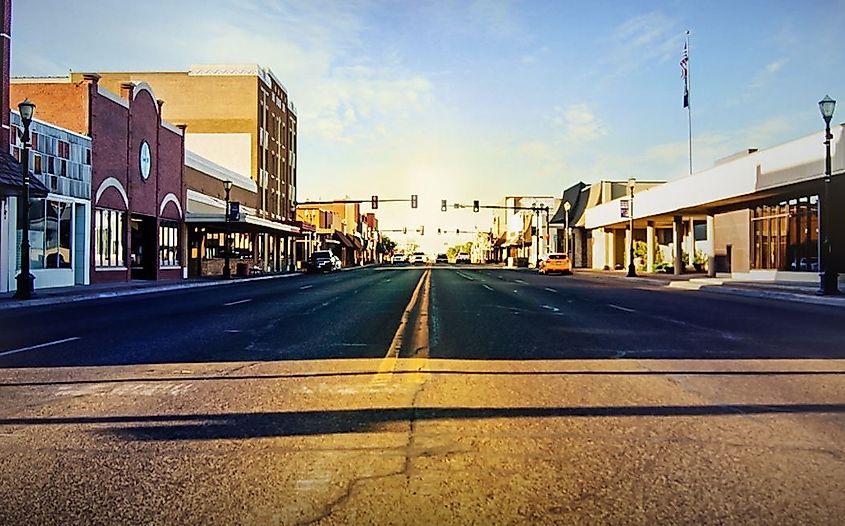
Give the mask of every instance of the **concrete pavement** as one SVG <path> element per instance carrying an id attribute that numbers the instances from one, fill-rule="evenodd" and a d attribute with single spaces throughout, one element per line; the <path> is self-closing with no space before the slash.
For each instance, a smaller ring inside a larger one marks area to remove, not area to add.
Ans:
<path id="1" fill-rule="evenodd" d="M 0 321 L 0 524 L 132 523 L 165 524 L 545 524 L 833 523 L 845 510 L 840 497 L 845 481 L 845 353 L 840 345 L 845 312 L 830 307 L 511 272 L 493 268 L 390 268 L 211 289 L 200 289 L 8 311 Z"/>

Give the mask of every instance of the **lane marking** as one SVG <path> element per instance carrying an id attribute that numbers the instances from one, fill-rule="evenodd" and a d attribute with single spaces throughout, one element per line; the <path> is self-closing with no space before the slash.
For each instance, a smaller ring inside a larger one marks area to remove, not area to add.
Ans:
<path id="1" fill-rule="evenodd" d="M 483 287 L 490 291 L 494 291 L 494 289 L 488 285 L 487 284 L 483 284 Z"/>
<path id="2" fill-rule="evenodd" d="M 2 352 L 0 353 L 0 357 L 5 356 L 36 349 L 47 347 L 78 340 L 81 338 L 79 337 L 72 337 L 63 339 L 45 343 L 21 348 Z"/>
<path id="3" fill-rule="evenodd" d="M 545 287 L 544 290 L 554 293 L 557 293 L 558 291 L 554 289 L 549 287 Z"/>
<path id="4" fill-rule="evenodd" d="M 250 302 L 253 300 L 251 299 L 243 299 L 245 300 L 241 300 L 228 303 L 225 303 L 224 306 L 232 306 L 241 304 L 245 303 Z"/>
<path id="5" fill-rule="evenodd" d="M 298 288 L 301 290 L 305 290 L 309 289 L 313 287 L 313 285 L 305 285 Z"/>
<path id="6" fill-rule="evenodd" d="M 427 355 L 428 337 L 428 292 L 430 284 L 430 269 L 426 269 L 422 274 L 403 313 L 396 331 L 385 356 L 381 361 L 370 384 L 385 384 L 391 380 L 399 358 L 410 317 L 422 295 L 425 295 L 425 310 L 421 309 L 418 321 L 417 334 L 412 335 L 414 340 L 424 341 L 425 349 Z M 426 291 L 421 295 L 422 290 Z M 425 334 L 418 334 L 424 332 Z"/>
<path id="7" fill-rule="evenodd" d="M 228 329 L 224 331 L 227 333 L 240 333 L 241 331 L 242 330 L 234 329 Z"/>
<path id="8" fill-rule="evenodd" d="M 520 279 L 516 279 L 514 280 L 516 283 L 525 284 L 526 284 L 526 282 Z"/>
<path id="9" fill-rule="evenodd" d="M 543 304 L 545 305 L 541 305 L 541 308 L 546 310 L 550 310 L 554 312 L 555 313 L 557 313 L 561 310 L 558 308 L 553 306 L 547 305 Z"/>
<path id="10" fill-rule="evenodd" d="M 632 309 L 612 304 L 608 304 L 609 307 L 626 312 L 632 313 L 637 312 L 633 309 Z"/>

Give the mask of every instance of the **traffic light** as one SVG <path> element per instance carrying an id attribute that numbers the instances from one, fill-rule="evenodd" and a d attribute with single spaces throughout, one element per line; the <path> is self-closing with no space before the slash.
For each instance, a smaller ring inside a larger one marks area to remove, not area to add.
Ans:
<path id="1" fill-rule="evenodd" d="M 407 234 L 407 227 L 403 227 L 402 232 L 404 233 L 402 234 Z"/>
<path id="2" fill-rule="evenodd" d="M 439 227 L 437 232 L 439 236 L 442 232 L 440 228 Z"/>
<path id="3" fill-rule="evenodd" d="M 473 211 L 475 212 L 479 212 L 480 209 L 479 200 L 474 200 L 473 203 Z"/>
<path id="4" fill-rule="evenodd" d="M 373 210 L 378 209 L 378 197 L 377 195 L 373 195 L 371 198 L 371 207 Z"/>
<path id="5" fill-rule="evenodd" d="M 460 234 L 460 229 L 456 229 L 456 234 L 460 235 L 458 234 Z"/>
<path id="6" fill-rule="evenodd" d="M 416 209 L 418 205 L 418 197 L 416 194 L 412 194 L 411 197 L 411 207 L 412 209 Z"/>
<path id="7" fill-rule="evenodd" d="M 424 234 L 424 225 L 421 225 L 420 228 L 420 235 L 423 236 Z"/>
<path id="8" fill-rule="evenodd" d="M 441 199 L 441 210 L 442 212 L 446 212 L 448 207 L 447 206 L 447 202 L 444 198 L 442 201 Z"/>

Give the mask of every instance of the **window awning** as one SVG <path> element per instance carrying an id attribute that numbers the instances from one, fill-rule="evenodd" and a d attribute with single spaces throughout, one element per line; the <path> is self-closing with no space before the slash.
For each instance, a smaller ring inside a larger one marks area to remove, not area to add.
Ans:
<path id="1" fill-rule="evenodd" d="M 334 238 L 338 240 L 345 247 L 354 250 L 355 246 L 352 242 L 349 237 L 342 232 L 338 231 L 334 231 Z"/>
<path id="2" fill-rule="evenodd" d="M 0 152 L 0 196 L 12 195 L 16 196 L 20 195 L 23 189 L 22 166 L 12 155 L 6 152 Z M 30 181 L 30 197 L 35 198 L 46 197 L 49 193 L 49 189 L 35 176 L 31 174 Z"/>

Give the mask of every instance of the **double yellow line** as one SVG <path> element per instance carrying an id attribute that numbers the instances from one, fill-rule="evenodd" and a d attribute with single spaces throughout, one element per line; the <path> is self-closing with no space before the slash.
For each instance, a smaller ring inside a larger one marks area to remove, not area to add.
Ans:
<path id="1" fill-rule="evenodd" d="M 408 370 L 419 371 L 427 366 L 429 349 L 429 325 L 428 321 L 430 300 L 430 288 L 431 272 L 428 268 L 421 276 L 409 301 L 403 313 L 396 331 L 385 356 L 380 363 L 372 383 L 377 384 L 383 384 L 392 381 L 398 362 L 402 359 Z M 412 383 L 422 383 L 427 375 L 417 372 L 403 376 L 403 380 Z M 405 357 L 401 357 L 405 349 Z"/>

